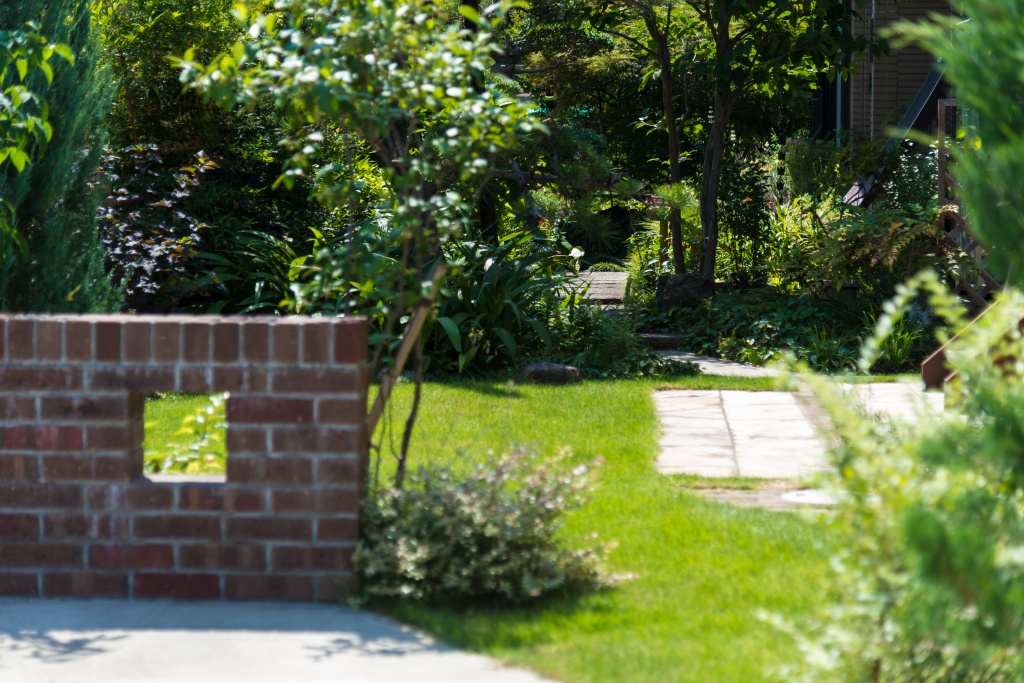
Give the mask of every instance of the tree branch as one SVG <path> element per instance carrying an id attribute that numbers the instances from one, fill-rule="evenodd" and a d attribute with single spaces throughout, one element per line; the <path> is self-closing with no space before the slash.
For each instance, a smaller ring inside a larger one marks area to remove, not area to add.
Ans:
<path id="1" fill-rule="evenodd" d="M 629 42 L 642 51 L 653 57 L 657 57 L 656 52 L 652 50 L 637 39 L 612 29 L 602 28 L 601 31 L 610 35 L 618 37 Z"/>

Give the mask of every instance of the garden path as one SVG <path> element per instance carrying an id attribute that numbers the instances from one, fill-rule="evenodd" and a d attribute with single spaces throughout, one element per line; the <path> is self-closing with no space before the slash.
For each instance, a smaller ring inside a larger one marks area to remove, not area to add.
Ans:
<path id="1" fill-rule="evenodd" d="M 5 683 L 274 683 L 297 681 L 312 683 L 542 683 L 543 679 L 528 671 L 508 668 L 483 656 L 457 651 L 376 615 L 328 604 L 317 604 L 5 599 L 0 600 L 0 679 Z"/>
<path id="2" fill-rule="evenodd" d="M 587 271 L 579 275 L 575 280 L 582 285 L 590 285 L 585 298 L 595 301 L 600 304 L 609 305 L 618 305 L 623 303 L 629 273 L 621 272 L 593 272 Z"/>
<path id="3" fill-rule="evenodd" d="M 800 479 L 828 470 L 827 445 L 821 433 L 829 428 L 821 410 L 800 394 L 781 392 L 669 390 L 655 392 L 654 400 L 662 424 L 661 453 L 656 461 L 656 468 L 664 474 L 694 474 L 707 477 L 751 477 L 771 479 Z M 925 391 L 914 385 L 899 383 L 841 384 L 843 391 L 852 393 L 868 412 L 908 420 L 913 420 L 920 410 L 943 410 L 943 395 Z"/>

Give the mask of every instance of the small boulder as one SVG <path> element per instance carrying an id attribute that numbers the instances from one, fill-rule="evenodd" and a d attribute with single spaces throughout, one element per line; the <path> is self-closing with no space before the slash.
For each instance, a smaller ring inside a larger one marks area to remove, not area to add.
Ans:
<path id="1" fill-rule="evenodd" d="M 529 364 L 521 368 L 519 372 L 520 381 L 551 384 L 567 384 L 582 381 L 583 373 L 581 369 L 573 366 L 541 361 Z"/>
<path id="2" fill-rule="evenodd" d="M 704 300 L 714 296 L 714 282 L 698 274 L 669 274 L 659 276 L 656 295 L 659 311 L 666 313 L 673 309 L 694 307 Z"/>

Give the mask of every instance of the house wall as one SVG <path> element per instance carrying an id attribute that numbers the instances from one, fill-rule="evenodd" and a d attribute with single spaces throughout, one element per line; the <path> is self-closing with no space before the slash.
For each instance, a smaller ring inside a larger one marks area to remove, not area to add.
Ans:
<path id="1" fill-rule="evenodd" d="M 887 137 L 915 96 L 935 62 L 935 57 L 917 46 L 909 46 L 880 57 L 865 57 L 855 60 L 857 70 L 850 79 L 850 127 L 855 136 L 862 138 Z M 857 8 L 863 18 L 854 21 L 853 30 L 855 34 L 877 38 L 883 30 L 899 21 L 919 21 L 933 14 L 949 15 L 952 9 L 948 0 L 905 0 L 898 2 L 891 0 L 870 0 Z"/>
<path id="2" fill-rule="evenodd" d="M 358 536 L 358 510 L 366 463 L 367 323 L 363 319 L 263 318 L 200 316 L 40 316 L 0 315 L 0 595 L 220 599 L 332 599 L 350 576 L 351 555 Z M 143 477 L 144 395 L 154 391 L 191 393 L 230 392 L 227 407 L 227 478 Z"/>

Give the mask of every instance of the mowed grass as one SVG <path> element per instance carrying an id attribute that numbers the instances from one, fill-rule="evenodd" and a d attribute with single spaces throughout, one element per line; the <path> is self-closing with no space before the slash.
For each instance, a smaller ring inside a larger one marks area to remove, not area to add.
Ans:
<path id="1" fill-rule="evenodd" d="M 487 457 L 487 453 L 525 445 L 549 455 L 569 446 L 579 461 L 604 460 L 590 504 L 572 516 L 565 532 L 570 543 L 584 543 L 592 533 L 617 544 L 610 556 L 610 571 L 635 576 L 610 590 L 583 596 L 554 596 L 529 607 L 459 607 L 399 602 L 377 603 L 373 606 L 452 643 L 534 669 L 550 678 L 577 683 L 753 682 L 765 680 L 769 671 L 797 656 L 791 641 L 756 616 L 762 611 L 792 618 L 807 614 L 821 600 L 829 550 L 828 538 L 814 522 L 794 514 L 735 508 L 702 500 L 676 478 L 661 476 L 651 467 L 657 452 L 658 425 L 650 393 L 659 388 L 729 388 L 755 390 L 772 388 L 771 380 L 697 377 L 673 382 L 655 381 L 588 382 L 572 386 L 550 387 L 492 382 L 433 383 L 425 385 L 421 413 L 412 444 L 412 464 L 448 462 L 465 463 Z M 393 468 L 388 444 L 398 443 L 412 392 L 409 385 L 398 386 L 389 424 L 385 425 L 382 477 Z M 734 482 L 753 487 L 755 482 Z"/>
<path id="2" fill-rule="evenodd" d="M 187 434 L 179 434 L 186 417 L 206 408 L 210 403 L 210 396 L 202 394 L 175 394 L 171 393 L 147 397 L 145 404 L 144 421 L 145 434 L 143 449 L 147 457 L 166 456 L 175 451 L 175 447 L 185 447 L 195 438 Z M 225 438 L 222 432 L 220 440 L 211 445 L 211 450 L 224 451 Z"/>

